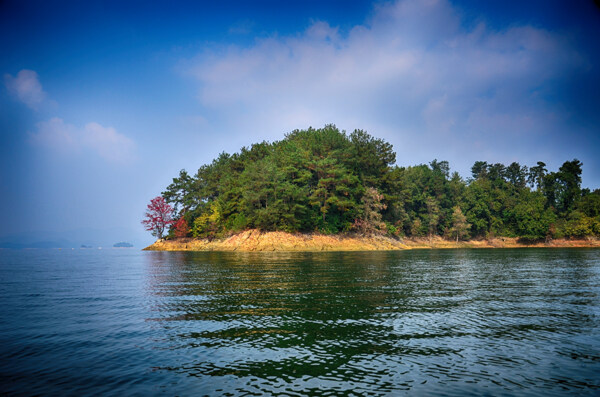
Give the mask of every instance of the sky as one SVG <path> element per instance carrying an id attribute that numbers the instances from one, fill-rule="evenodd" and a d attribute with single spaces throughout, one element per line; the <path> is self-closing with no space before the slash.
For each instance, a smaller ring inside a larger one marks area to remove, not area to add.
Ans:
<path id="1" fill-rule="evenodd" d="M 182 168 L 192 173 L 224 151 L 232 153 L 255 142 L 280 140 L 289 131 L 332 124 L 349 132 L 360 128 L 393 144 L 399 166 L 426 164 L 435 159 L 449 161 L 452 170 L 468 178 L 474 161 L 509 164 L 514 161 L 530 166 L 543 160 L 553 172 L 564 162 L 576 158 L 583 162 L 583 186 L 594 189 L 600 187 L 600 7 L 592 0 L 531 0 L 526 2 L 505 0 L 291 1 L 28 1 L 4 0 L 0 2 L 0 177 L 2 217 L 0 235 L 85 230 L 125 230 L 114 238 L 146 244 L 153 240 L 140 223 L 149 200 L 161 193 Z"/>

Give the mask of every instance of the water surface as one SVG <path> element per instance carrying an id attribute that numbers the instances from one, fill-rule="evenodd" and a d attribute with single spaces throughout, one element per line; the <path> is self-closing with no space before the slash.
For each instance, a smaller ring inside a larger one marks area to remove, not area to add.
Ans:
<path id="1" fill-rule="evenodd" d="M 78 395 L 87 394 L 118 395 L 391 395 L 414 394 L 445 395 L 524 395 L 571 394 L 595 395 L 600 394 L 600 249 L 430 250 L 365 253 L 196 253 L 143 252 L 124 250 L 61 250 L 0 251 L 0 390 L 8 394 Z"/>

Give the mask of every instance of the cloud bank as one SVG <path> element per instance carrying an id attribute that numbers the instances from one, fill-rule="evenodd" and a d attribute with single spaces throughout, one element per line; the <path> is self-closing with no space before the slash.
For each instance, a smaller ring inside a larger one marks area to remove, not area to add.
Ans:
<path id="1" fill-rule="evenodd" d="M 572 110 L 558 100 L 560 86 L 565 77 L 587 71 L 590 66 L 565 38 L 553 32 L 530 26 L 511 26 L 501 30 L 492 29 L 483 22 L 468 26 L 461 17 L 460 12 L 445 0 L 408 0 L 379 5 L 367 22 L 344 32 L 324 21 L 315 21 L 305 31 L 294 36 L 261 38 L 249 47 L 226 46 L 210 48 L 189 61 L 187 71 L 199 84 L 199 99 L 205 117 L 215 132 L 249 131 L 269 139 L 280 139 L 284 131 L 335 122 L 341 128 L 362 128 L 393 143 L 399 155 L 399 163 L 408 164 L 436 157 L 450 160 L 453 164 L 481 159 L 496 161 L 545 160 L 569 127 Z M 573 136 L 566 145 L 585 145 Z"/>
<path id="2" fill-rule="evenodd" d="M 71 124 L 65 123 L 63 119 L 56 117 L 36 124 L 37 131 L 30 134 L 30 142 L 51 149 L 61 154 L 75 153 L 84 150 L 90 150 L 108 162 L 118 164 L 125 164 L 131 162 L 135 157 L 135 142 L 124 135 L 119 133 L 112 127 L 105 127 L 95 122 L 87 123 L 83 128 L 78 128 Z M 9 92 L 26 105 L 35 110 L 46 100 L 47 95 L 43 90 L 36 71 L 23 69 L 15 77 L 5 73 L 5 83 Z"/>
<path id="3" fill-rule="evenodd" d="M 12 95 L 32 109 L 37 110 L 39 106 L 44 100 L 46 98 L 46 94 L 43 90 L 38 75 L 35 71 L 25 69 L 18 72 L 16 78 L 9 74 L 4 75 L 5 84 L 10 94 Z"/>
<path id="4" fill-rule="evenodd" d="M 127 164 L 134 160 L 136 145 L 131 139 L 119 133 L 112 127 L 105 127 L 95 122 L 88 123 L 82 128 L 78 128 L 73 125 L 65 123 L 62 119 L 56 117 L 46 121 L 36 124 L 38 130 L 30 135 L 31 142 L 44 147 L 52 149 L 60 154 L 78 153 L 89 150 L 98 155 L 109 163 L 118 164 Z"/>

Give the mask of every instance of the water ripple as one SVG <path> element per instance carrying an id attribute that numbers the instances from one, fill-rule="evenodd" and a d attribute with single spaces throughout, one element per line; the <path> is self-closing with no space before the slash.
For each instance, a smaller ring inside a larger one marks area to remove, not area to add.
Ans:
<path id="1" fill-rule="evenodd" d="M 6 394 L 199 395 L 321 395 L 325 396 L 422 394 L 431 395 L 480 395 L 599 394 L 600 390 L 600 250 L 467 250 L 366 253 L 325 253 L 271 254 L 130 252 L 3 252 L 0 258 L 0 296 L 3 302 L 0 319 L 0 390 Z"/>

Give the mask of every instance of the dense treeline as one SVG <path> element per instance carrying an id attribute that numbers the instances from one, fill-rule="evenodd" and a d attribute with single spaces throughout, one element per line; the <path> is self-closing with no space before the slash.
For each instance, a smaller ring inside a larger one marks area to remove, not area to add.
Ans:
<path id="1" fill-rule="evenodd" d="M 600 235 L 600 190 L 581 189 L 582 164 L 579 160 L 567 161 L 555 172 L 549 172 L 542 161 L 529 168 L 514 162 L 508 166 L 478 161 L 472 166 L 472 176 L 465 181 L 457 172 L 451 174 L 448 162 L 434 160 L 428 165 L 402 167 L 396 166 L 396 156 L 391 145 L 360 130 L 347 134 L 330 124 L 321 129 L 296 130 L 286 135 L 285 139 L 274 143 L 261 142 L 232 155 L 223 153 L 210 164 L 202 166 L 193 177 L 183 169 L 161 195 L 173 205 L 179 221 L 172 227 L 171 234 L 210 238 L 250 228 L 269 230 L 333 233 L 354 232 L 364 234 L 386 234 L 396 236 L 440 236 L 457 239 L 503 236 L 532 240 Z"/>

